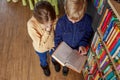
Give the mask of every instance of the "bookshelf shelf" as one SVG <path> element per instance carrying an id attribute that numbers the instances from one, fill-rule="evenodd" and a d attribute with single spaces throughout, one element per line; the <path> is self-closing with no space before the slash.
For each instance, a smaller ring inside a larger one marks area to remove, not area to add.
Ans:
<path id="1" fill-rule="evenodd" d="M 120 3 L 116 2 L 118 1 L 112 0 L 108 0 L 108 3 L 117 17 L 120 21 Z"/>
<path id="2" fill-rule="evenodd" d="M 106 48 L 106 44 L 102 41 L 103 44 L 105 48 L 110 59 L 112 63 L 116 73 L 117 74 L 119 79 L 120 79 L 120 74 L 119 76 L 120 72 L 118 72 L 115 64 L 113 60 L 107 47 Z M 103 39 L 103 37 L 100 30 L 98 29 L 97 31 L 101 39 Z"/>

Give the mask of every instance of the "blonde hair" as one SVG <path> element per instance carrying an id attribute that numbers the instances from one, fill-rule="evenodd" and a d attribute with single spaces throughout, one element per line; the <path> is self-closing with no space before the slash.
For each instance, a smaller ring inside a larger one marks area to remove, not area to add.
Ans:
<path id="1" fill-rule="evenodd" d="M 86 0 L 65 0 L 64 9 L 65 7 L 65 12 L 70 19 L 77 20 L 81 20 L 84 15 L 84 14 L 86 10 L 86 4 L 87 4 Z"/>

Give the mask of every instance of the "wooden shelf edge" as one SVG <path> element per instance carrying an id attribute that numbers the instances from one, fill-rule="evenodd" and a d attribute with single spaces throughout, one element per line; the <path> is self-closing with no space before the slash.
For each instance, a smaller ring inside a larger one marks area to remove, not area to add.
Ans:
<path id="1" fill-rule="evenodd" d="M 120 15 L 118 13 L 120 12 L 117 12 L 117 11 L 111 2 L 111 0 L 108 0 L 108 3 L 117 17 L 120 21 Z M 118 6 L 118 8 L 119 8 L 119 7 Z"/>

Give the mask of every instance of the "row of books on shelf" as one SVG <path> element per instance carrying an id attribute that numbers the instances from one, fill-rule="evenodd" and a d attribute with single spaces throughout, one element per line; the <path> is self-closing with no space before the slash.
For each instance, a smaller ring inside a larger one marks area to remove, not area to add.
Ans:
<path id="1" fill-rule="evenodd" d="M 92 52 L 92 50 L 89 50 L 88 55 L 88 60 L 83 71 L 83 72 L 85 79 L 86 80 L 117 80 L 118 79 L 113 68 L 112 69 L 112 65 L 109 63 L 110 64 L 106 63 L 107 61 L 111 62 L 110 61 L 105 59 L 101 62 L 104 62 L 104 63 L 101 68 L 99 62 L 98 64 L 98 60 L 99 59 L 95 58 L 95 54 L 96 53 Z"/>
<path id="2" fill-rule="evenodd" d="M 104 41 L 107 47 L 110 52 L 111 55 L 113 55 L 114 51 L 116 51 L 117 47 L 119 50 L 120 44 L 120 21 L 114 16 L 116 15 L 114 15 L 112 10 L 107 8 L 104 14 L 101 22 L 99 27 L 98 28 L 100 31 L 103 37 L 103 41 Z M 115 50 L 113 51 L 112 52 L 113 48 L 115 48 Z"/>
<path id="3" fill-rule="evenodd" d="M 117 77 L 114 70 L 115 70 L 113 66 L 113 64 L 110 59 L 109 55 L 108 54 L 110 53 L 107 53 L 105 47 L 102 42 L 102 40 L 98 34 L 97 32 L 96 32 L 93 38 L 93 40 L 91 44 L 91 50 L 94 55 L 97 62 L 99 66 L 100 70 L 104 76 L 102 77 L 106 79 L 106 80 L 110 80 L 107 78 L 110 78 L 105 76 L 113 74 L 114 71 L 114 76 L 112 77 L 116 78 L 117 78 Z M 120 53 L 119 55 L 118 50 L 116 50 L 114 54 L 113 53 L 112 57 L 116 65 L 118 71 L 120 71 L 120 65 L 119 67 L 120 63 L 120 58 L 119 57 Z M 88 59 L 89 61 L 89 58 Z"/>
<path id="4" fill-rule="evenodd" d="M 94 5 L 97 10 L 98 14 L 100 14 L 101 15 L 103 11 L 105 4 L 107 0 L 93 0 L 93 3 Z"/>
<path id="5" fill-rule="evenodd" d="M 113 11 L 112 10 L 107 8 L 103 16 L 102 20 L 98 29 L 99 29 L 99 30 L 102 34 L 103 38 L 102 39 L 106 46 L 109 52 L 115 63 L 117 67 L 117 71 L 118 69 L 120 73 L 120 22 L 114 15 Z"/>

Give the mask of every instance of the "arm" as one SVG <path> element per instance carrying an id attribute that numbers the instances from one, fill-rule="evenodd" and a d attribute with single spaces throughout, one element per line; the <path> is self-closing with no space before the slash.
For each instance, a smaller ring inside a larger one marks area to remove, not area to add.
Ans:
<path id="1" fill-rule="evenodd" d="M 80 46 L 88 47 L 90 44 L 90 42 L 92 38 L 93 32 L 92 25 L 92 21 L 91 17 L 88 17 L 87 20 L 89 20 L 85 22 L 87 22 L 86 25 L 85 29 L 85 33 L 83 37 L 79 43 L 79 47 Z"/>
<path id="2" fill-rule="evenodd" d="M 92 37 L 93 33 L 92 24 L 92 19 L 90 18 L 89 17 L 86 25 L 88 27 L 84 28 L 86 29 L 84 37 L 82 39 L 79 44 L 79 53 L 81 53 L 83 55 L 87 53 L 89 47 Z"/>
<path id="3" fill-rule="evenodd" d="M 38 52 L 41 48 L 42 47 L 45 45 L 47 38 L 48 40 L 49 32 L 48 31 L 44 31 L 46 32 L 42 35 L 34 28 L 32 23 L 28 22 L 27 27 L 28 25 L 28 33 L 33 41 L 33 42 L 35 46 L 33 47 L 35 47 L 39 50 L 37 50 Z"/>
<path id="4" fill-rule="evenodd" d="M 55 50 L 58 46 L 62 41 L 62 34 L 63 32 L 61 24 L 59 22 L 56 24 L 55 35 L 54 41 L 55 43 Z"/>

